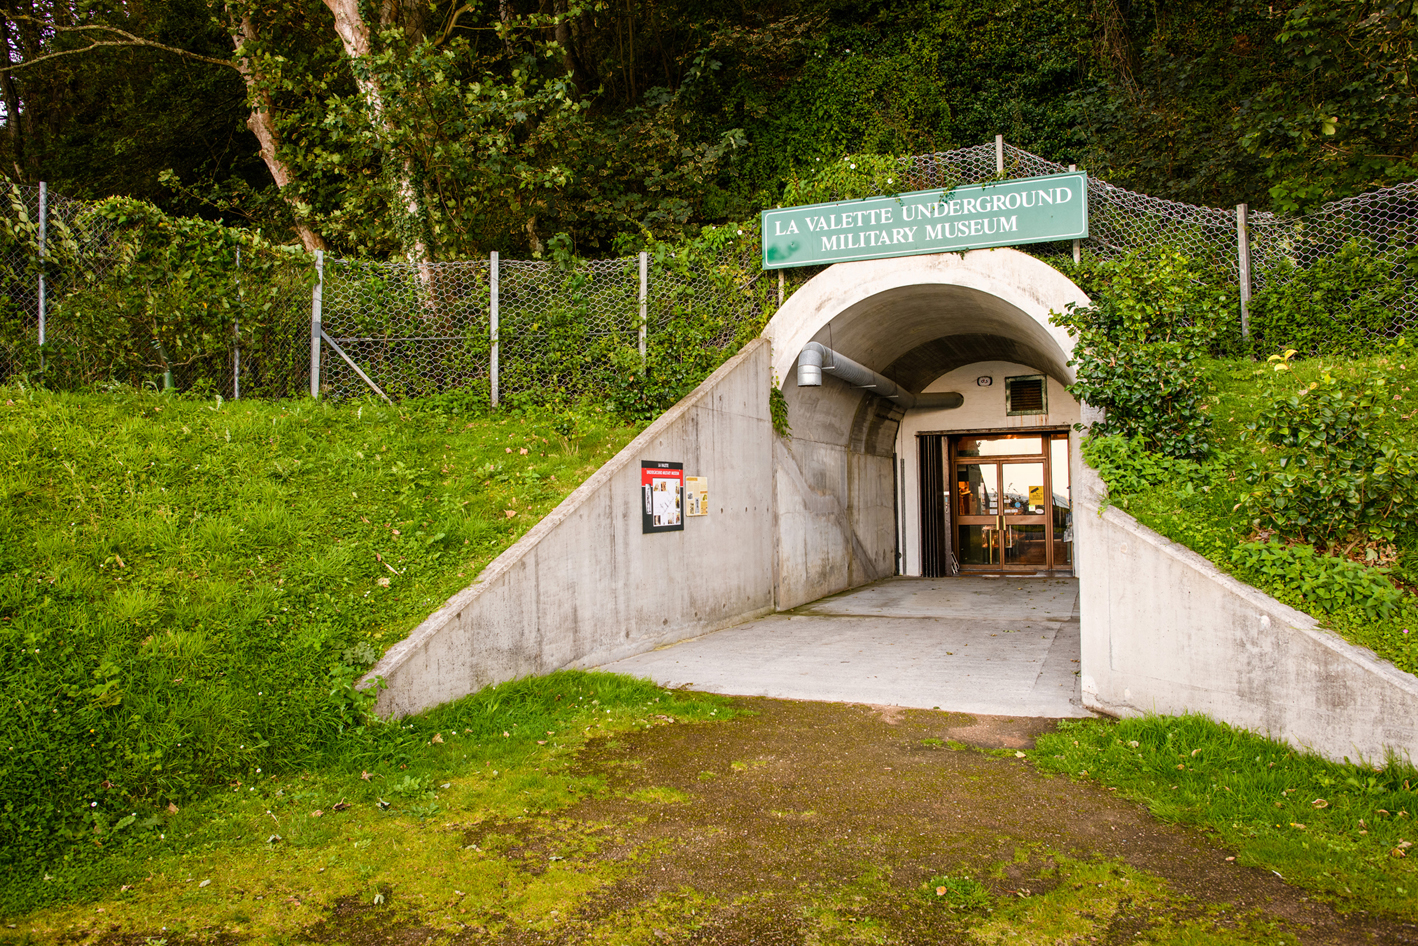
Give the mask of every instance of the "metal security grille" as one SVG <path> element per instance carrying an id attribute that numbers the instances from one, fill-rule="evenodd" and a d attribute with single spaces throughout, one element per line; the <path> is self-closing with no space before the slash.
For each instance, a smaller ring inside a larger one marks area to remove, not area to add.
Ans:
<path id="1" fill-rule="evenodd" d="M 575 263 L 489 259 L 425 264 L 329 259 L 321 263 L 294 251 L 251 250 L 218 282 L 230 318 L 169 366 L 177 388 L 238 396 L 292 397 L 314 389 L 331 397 L 357 397 L 376 389 L 391 400 L 464 390 L 477 400 L 568 400 L 605 391 L 622 373 L 639 371 L 647 355 L 673 359 L 680 339 L 693 338 L 726 349 L 759 332 L 781 301 L 820 270 L 808 268 L 765 274 L 760 268 L 756 226 L 747 224 L 715 248 L 659 246 L 653 254 Z M 88 203 L 9 183 L 0 210 L 0 381 L 29 376 L 59 389 L 108 384 L 153 384 L 152 357 L 130 350 L 118 358 L 102 329 L 102 317 L 126 310 L 146 318 L 162 317 L 182 274 L 134 275 L 130 235 Z M 1024 248 L 1042 259 L 1111 259 L 1162 243 L 1180 250 L 1230 286 L 1260 288 L 1281 284 L 1346 252 L 1393 264 L 1381 305 L 1342 326 L 1362 338 L 1393 338 L 1413 330 L 1418 310 L 1418 181 L 1323 205 L 1315 213 L 1294 217 L 1203 207 L 1155 198 L 1089 179 L 1090 239 Z M 998 140 L 990 144 L 903 159 L 893 190 L 919 190 L 1070 170 Z"/>
<path id="2" fill-rule="evenodd" d="M 921 534 L 922 576 L 927 577 L 945 577 L 953 573 L 950 564 L 950 538 L 948 533 L 947 492 L 945 482 L 946 439 L 944 435 L 918 435 L 919 481 L 921 516 Z"/>

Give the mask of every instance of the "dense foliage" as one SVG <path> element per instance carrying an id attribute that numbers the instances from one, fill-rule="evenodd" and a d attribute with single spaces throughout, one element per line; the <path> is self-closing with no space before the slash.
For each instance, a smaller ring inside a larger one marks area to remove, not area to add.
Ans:
<path id="1" fill-rule="evenodd" d="M 1076 338 L 1073 359 L 1077 378 L 1071 389 L 1075 397 L 1106 413 L 1093 427 L 1095 434 L 1142 438 L 1149 448 L 1173 457 L 1204 457 L 1210 452 L 1209 433 L 1211 419 L 1205 405 L 1209 390 L 1198 361 L 1231 334 L 1236 334 L 1234 299 L 1204 282 L 1199 267 L 1175 251 L 1165 249 L 1134 254 L 1120 261 L 1097 263 L 1082 269 L 1074 276 L 1096 301 L 1088 307 L 1072 307 L 1052 320 Z"/>
<path id="2" fill-rule="evenodd" d="M 1306 272 L 1279 273 L 1257 300 L 1261 330 L 1248 339 L 1240 337 L 1236 299 L 1214 288 L 1205 268 L 1170 250 L 1139 253 L 1117 260 L 1066 268 L 1095 301 L 1053 317 L 1076 337 L 1073 395 L 1104 412 L 1085 443 L 1084 456 L 1109 486 L 1109 500 L 1228 571 L 1321 619 L 1409 672 L 1418 671 L 1411 640 L 1418 614 L 1418 442 L 1414 438 L 1414 387 L 1418 385 L 1418 360 L 1404 337 L 1391 340 L 1396 294 L 1407 285 L 1408 250 L 1371 254 L 1354 244 Z M 1235 356 L 1270 352 L 1287 337 L 1302 338 L 1311 359 L 1290 347 L 1260 363 Z"/>
<path id="3" fill-rule="evenodd" d="M 1267 355 L 1293 349 L 1304 355 L 1331 355 L 1362 356 L 1371 350 L 1373 336 L 1392 337 L 1398 333 L 1403 313 L 1400 304 L 1418 288 L 1418 246 L 1374 246 L 1370 241 L 1353 241 L 1299 269 L 1287 260 L 1264 274 L 1262 286 L 1251 301 L 1250 318 L 1254 350 Z"/>
<path id="4" fill-rule="evenodd" d="M 85 859 L 159 823 L 168 805 L 182 807 L 216 785 L 285 770 L 363 720 L 367 700 L 351 684 L 377 657 L 528 528 L 635 433 L 598 413 L 472 417 L 447 402 L 418 406 L 227 403 L 149 394 L 59 395 L 9 388 L 0 395 L 0 580 L 0 640 L 8 657 L 0 671 L 9 707 L 0 720 L 0 884 L 29 879 L 45 861 Z"/>
<path id="5" fill-rule="evenodd" d="M 795 0 L 747 7 L 693 0 L 439 2 L 310 0 L 282 4 L 124 3 L 96 0 L 56 7 L 20 0 L 0 10 L 11 71 L 0 71 L 5 110 L 0 157 L 23 180 L 45 179 L 76 197 L 127 195 L 256 224 L 276 243 L 292 239 L 354 255 L 457 258 L 497 249 L 511 255 L 546 254 L 559 234 L 581 255 L 607 255 L 650 237 L 672 240 L 778 201 L 788 182 L 845 153 L 900 155 L 982 143 L 998 132 L 1021 147 L 1154 195 L 1222 206 L 1240 201 L 1289 211 L 1418 175 L 1411 71 L 1418 20 L 1404 5 L 1381 1 L 1153 5 L 1099 0 L 1072 7 L 1032 0 L 937 0 L 902 5 L 873 0 Z"/>
<path id="6" fill-rule="evenodd" d="M 238 344 L 246 354 L 246 394 L 289 395 L 289 377 L 303 371 L 300 346 L 309 333 L 305 305 L 315 273 L 302 253 L 292 247 L 272 246 L 252 232 L 197 218 L 168 216 L 147 202 L 112 197 L 94 204 L 48 239 L 46 267 L 61 278 L 51 279 L 48 342 L 43 352 L 45 382 L 53 388 L 118 383 L 140 386 L 157 382 L 164 390 L 182 389 L 213 393 L 211 371 L 222 375 L 230 370 L 233 350 Z M 288 295 L 301 301 L 294 320 L 284 303 Z M 102 257 L 92 258 L 87 251 L 96 244 L 103 246 Z M 33 331 L 20 315 L 21 339 Z M 38 377 L 38 364 L 27 367 Z"/>

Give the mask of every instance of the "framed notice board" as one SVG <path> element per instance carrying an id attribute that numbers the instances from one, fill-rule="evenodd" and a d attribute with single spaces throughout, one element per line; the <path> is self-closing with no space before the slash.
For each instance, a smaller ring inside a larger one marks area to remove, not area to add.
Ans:
<path id="1" fill-rule="evenodd" d="M 657 461 L 642 461 L 641 505 L 643 534 L 684 530 L 684 472 L 682 463 Z"/>

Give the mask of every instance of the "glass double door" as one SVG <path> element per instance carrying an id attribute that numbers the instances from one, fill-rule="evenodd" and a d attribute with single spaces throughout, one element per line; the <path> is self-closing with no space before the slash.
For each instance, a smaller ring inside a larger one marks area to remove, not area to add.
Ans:
<path id="1" fill-rule="evenodd" d="M 954 472 L 953 497 L 955 552 L 961 571 L 1050 571 L 1071 569 L 1072 534 L 1067 461 L 1068 435 L 1043 433 L 1031 435 L 960 436 L 951 438 L 950 467 Z"/>

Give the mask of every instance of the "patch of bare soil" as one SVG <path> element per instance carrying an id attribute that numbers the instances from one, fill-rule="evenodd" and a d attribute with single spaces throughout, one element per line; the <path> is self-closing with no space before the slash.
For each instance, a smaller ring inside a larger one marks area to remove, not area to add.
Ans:
<path id="1" fill-rule="evenodd" d="M 510 923 L 470 926 L 451 941 L 474 943 L 668 942 L 706 944 L 798 944 L 810 942 L 975 943 L 982 919 L 945 909 L 924 890 L 928 879 L 942 875 L 979 877 L 996 899 L 1043 897 L 1068 878 L 1053 859 L 1112 860 L 1151 875 L 1174 897 L 1163 914 L 1153 901 L 1123 899 L 1111 914 L 1096 916 L 1071 943 L 1168 942 L 1167 930 L 1203 917 L 1218 930 L 1238 930 L 1236 942 L 1261 942 L 1246 931 L 1267 930 L 1264 941 L 1327 944 L 1397 944 L 1418 942 L 1414 927 L 1360 914 L 1341 915 L 1264 871 L 1237 866 L 1198 832 L 1156 822 L 1144 809 L 1092 784 L 1044 776 L 1010 751 L 992 753 L 964 748 L 1023 749 L 1055 725 L 1052 720 L 991 718 L 853 705 L 744 699 L 735 702 L 753 714 L 717 724 L 664 726 L 587 747 L 580 764 L 608 779 L 609 791 L 550 817 L 561 827 L 524 825 L 529 838 L 520 848 L 534 862 L 548 855 L 533 835 L 554 836 L 575 824 L 614 825 L 617 838 L 596 856 L 619 859 L 623 869 L 561 924 L 537 928 Z M 343 942 L 415 942 L 415 931 L 347 925 L 333 916 L 315 938 Z M 648 789 L 663 789 L 670 801 L 646 801 Z"/>

